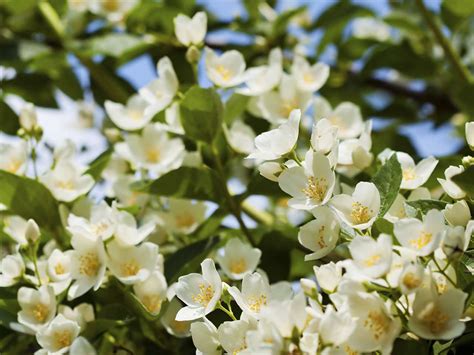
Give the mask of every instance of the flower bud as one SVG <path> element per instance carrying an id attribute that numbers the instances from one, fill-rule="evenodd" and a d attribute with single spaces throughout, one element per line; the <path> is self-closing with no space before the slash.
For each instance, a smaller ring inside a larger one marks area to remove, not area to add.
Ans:
<path id="1" fill-rule="evenodd" d="M 460 200 L 453 204 L 447 204 L 444 210 L 444 215 L 449 224 L 453 226 L 464 226 L 468 223 L 471 218 L 470 210 L 465 200 Z"/>
<path id="2" fill-rule="evenodd" d="M 33 219 L 29 219 L 27 223 L 25 234 L 25 236 L 26 240 L 30 243 L 34 243 L 39 239 L 40 235 L 40 230 L 37 224 Z"/>
<path id="3" fill-rule="evenodd" d="M 115 143 L 120 141 L 121 139 L 121 135 L 120 131 L 116 128 L 106 128 L 104 131 L 104 133 L 106 137 L 111 143 Z"/>
<path id="4" fill-rule="evenodd" d="M 269 180 L 276 182 L 278 181 L 278 176 L 282 171 L 282 169 L 279 163 L 273 162 L 266 162 L 261 164 L 258 168 L 258 169 L 261 175 Z"/>
<path id="5" fill-rule="evenodd" d="M 190 64 L 194 64 L 198 62 L 201 54 L 198 48 L 197 47 L 193 45 L 194 46 L 189 47 L 187 51 L 186 52 L 186 59 Z"/>
<path id="6" fill-rule="evenodd" d="M 474 151 L 474 122 L 467 122 L 465 125 L 465 130 L 466 140 L 470 148 L 470 149 Z"/>
<path id="7" fill-rule="evenodd" d="M 466 156 L 462 158 L 462 163 L 465 168 L 469 168 L 467 167 L 474 165 L 474 157 L 470 156 Z"/>
<path id="8" fill-rule="evenodd" d="M 441 248 L 445 255 L 450 259 L 457 258 L 463 254 L 464 248 L 464 227 L 458 226 L 453 228 L 449 228 L 446 233 Z"/>
<path id="9" fill-rule="evenodd" d="M 34 105 L 30 103 L 27 103 L 22 109 L 20 113 L 19 119 L 21 127 L 27 132 L 31 132 L 38 126 L 36 110 Z"/>

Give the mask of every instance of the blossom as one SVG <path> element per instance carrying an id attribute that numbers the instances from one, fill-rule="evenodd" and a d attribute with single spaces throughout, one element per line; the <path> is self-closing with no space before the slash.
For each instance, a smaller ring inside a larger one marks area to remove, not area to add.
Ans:
<path id="1" fill-rule="evenodd" d="M 205 259 L 201 264 L 202 274 L 193 273 L 180 277 L 176 286 L 176 296 L 186 304 L 186 307 L 180 309 L 176 315 L 176 320 L 181 321 L 194 320 L 202 317 L 213 311 L 220 298 L 222 290 L 222 285 L 220 277 L 216 269 L 212 259 Z"/>
<path id="2" fill-rule="evenodd" d="M 149 313 L 153 315 L 157 315 L 160 313 L 162 304 L 166 299 L 167 284 L 166 280 L 164 276 L 161 272 L 157 271 L 153 271 L 148 278 L 143 281 L 138 282 L 134 284 L 133 289 L 135 294 Z"/>
<path id="3" fill-rule="evenodd" d="M 235 151 L 242 154 L 251 154 L 255 148 L 254 146 L 255 134 L 251 127 L 247 125 L 240 120 L 235 120 L 230 127 L 230 128 L 225 130 L 226 138 L 229 144 L 232 148 Z"/>
<path id="4" fill-rule="evenodd" d="M 259 262 L 262 252 L 257 248 L 253 248 L 236 237 L 228 241 L 224 247 L 218 250 L 215 258 L 226 275 L 232 279 L 237 280 L 243 279 L 245 275 L 252 273 L 256 268 Z"/>
<path id="5" fill-rule="evenodd" d="M 401 166 L 402 170 L 402 180 L 400 188 L 403 189 L 413 190 L 423 185 L 428 179 L 434 170 L 439 161 L 433 157 L 429 157 L 422 160 L 417 164 L 415 165 L 413 158 L 407 154 L 402 152 L 396 152 L 397 158 Z"/>
<path id="6" fill-rule="evenodd" d="M 347 224 L 352 227 L 362 230 L 369 228 L 374 222 L 378 214 L 380 207 L 380 195 L 378 189 L 373 183 L 363 182 L 359 182 L 356 186 L 352 196 L 344 194 L 336 195 L 331 199 L 330 204 L 334 209 L 339 217 Z"/>
<path id="7" fill-rule="evenodd" d="M 378 278 L 384 276 L 389 270 L 391 265 L 392 251 L 392 240 L 390 235 L 384 234 L 380 234 L 376 240 L 369 237 L 357 236 L 352 240 L 348 247 L 353 259 L 353 264 L 358 271 L 370 278 Z"/>
<path id="8" fill-rule="evenodd" d="M 174 24 L 174 28 L 175 34 L 179 42 L 185 46 L 196 45 L 200 45 L 203 41 L 205 37 L 207 30 L 207 17 L 206 13 L 201 11 L 196 13 L 191 19 L 187 15 L 180 14 L 173 19 Z"/>
<path id="9" fill-rule="evenodd" d="M 390 37 L 390 27 L 384 22 L 374 18 L 370 17 L 362 17 L 360 18 L 356 18 L 352 24 L 353 28 L 352 32 L 354 37 L 362 39 L 373 39 L 382 42 L 387 41 Z"/>
<path id="10" fill-rule="evenodd" d="M 220 344 L 219 342 L 217 328 L 209 321 L 204 318 L 204 322 L 193 322 L 191 325 L 191 334 L 193 342 L 197 350 L 204 354 L 212 355 L 213 354 L 218 355 L 222 353 L 219 350 Z"/>
<path id="11" fill-rule="evenodd" d="M 52 320 L 56 313 L 56 300 L 52 286 L 42 285 L 37 289 L 25 287 L 21 287 L 18 291 L 17 299 L 21 309 L 18 313 L 18 322 L 25 327 L 27 332 L 35 332 Z"/>
<path id="12" fill-rule="evenodd" d="M 306 261 L 319 259 L 330 253 L 335 247 L 339 237 L 340 225 L 336 217 L 329 207 L 320 206 L 311 211 L 316 219 L 307 223 L 300 228 L 298 235 L 298 239 L 301 244 L 312 251 L 312 253 L 305 256 Z"/>
<path id="13" fill-rule="evenodd" d="M 446 169 L 444 173 L 445 179 L 438 178 L 438 181 L 441 185 L 443 189 L 451 198 L 456 199 L 461 199 L 466 196 L 466 192 L 461 189 L 452 179 L 455 176 L 463 172 L 465 168 L 462 166 L 451 166 Z"/>
<path id="14" fill-rule="evenodd" d="M 176 316 L 179 311 L 184 308 L 179 300 L 175 297 L 173 297 L 166 308 L 164 312 L 163 316 L 160 317 L 160 321 L 165 328 L 168 333 L 176 337 L 181 338 L 188 337 L 190 334 L 190 329 L 191 321 L 182 321 L 176 320 Z"/>
<path id="15" fill-rule="evenodd" d="M 466 122 L 465 127 L 465 132 L 466 140 L 471 150 L 474 150 L 474 122 Z"/>
<path id="16" fill-rule="evenodd" d="M 446 221 L 450 224 L 454 226 L 466 226 L 469 221 L 471 217 L 470 209 L 465 200 L 461 200 L 451 204 L 447 204 L 443 210 Z"/>
<path id="17" fill-rule="evenodd" d="M 240 320 L 223 322 L 219 327 L 217 331 L 219 341 L 223 348 L 226 353 L 235 354 L 247 348 L 245 337 L 246 339 L 246 334 L 250 327 L 250 324 L 247 320 Z"/>
<path id="18" fill-rule="evenodd" d="M 295 56 L 291 69 L 292 74 L 295 78 L 299 89 L 305 92 L 314 92 L 320 89 L 324 85 L 328 78 L 330 69 L 328 65 L 324 63 L 318 62 L 311 66 L 304 57 L 299 56 Z"/>
<path id="19" fill-rule="evenodd" d="M 43 349 L 47 350 L 49 354 L 63 354 L 67 352 L 75 339 L 79 335 L 80 329 L 79 325 L 75 322 L 64 317 L 63 315 L 59 314 L 45 327 L 39 330 L 36 335 L 36 339 Z"/>
<path id="20" fill-rule="evenodd" d="M 338 129 L 336 126 L 332 125 L 330 121 L 324 118 L 318 120 L 313 126 L 311 137 L 311 145 L 314 150 L 323 154 L 328 154 L 332 150 L 337 143 Z"/>
<path id="21" fill-rule="evenodd" d="M 279 185 L 282 190 L 293 197 L 288 202 L 289 206 L 298 209 L 309 210 L 315 207 L 326 204 L 331 198 L 335 183 L 335 176 L 334 172 L 331 168 L 329 160 L 325 155 L 316 152 L 312 153 L 310 151 L 303 166 L 296 166 L 283 171 L 278 178 Z"/>
<path id="22" fill-rule="evenodd" d="M 242 288 L 241 292 L 235 285 L 227 290 L 242 310 L 247 314 L 257 318 L 262 309 L 266 306 L 269 301 L 270 295 L 270 286 L 267 280 L 258 273 L 254 273 L 245 275 L 242 282 Z"/>
<path id="23" fill-rule="evenodd" d="M 148 278 L 156 266 L 158 259 L 158 246 L 152 243 L 146 242 L 138 246 L 124 246 L 114 241 L 107 244 L 107 263 L 108 267 L 114 276 L 118 278 L 123 284 L 132 284 L 144 281 Z"/>
<path id="24" fill-rule="evenodd" d="M 61 160 L 51 171 L 49 171 L 40 177 L 40 181 L 48 188 L 57 200 L 65 202 L 71 202 L 80 196 L 85 194 L 94 186 L 94 180 L 91 175 L 83 174 L 84 171 L 70 161 Z"/>
<path id="25" fill-rule="evenodd" d="M 25 173 L 27 167 L 28 151 L 27 143 L 23 140 L 16 143 L 10 143 L 12 144 L 4 143 L 0 143 L 0 169 L 8 172 L 13 174 L 22 175 Z"/>
<path id="26" fill-rule="evenodd" d="M 20 281 L 25 271 L 25 266 L 21 255 L 17 254 L 13 254 L 11 255 L 7 255 L 1 260 L 0 265 L 1 274 L 0 275 L 0 287 L 8 287 L 13 285 Z"/>
<path id="27" fill-rule="evenodd" d="M 434 290 L 430 288 L 422 288 L 417 293 L 413 305 L 413 313 L 408 322 L 408 326 L 414 333 L 423 338 L 428 339 L 440 339 L 447 340 L 455 338 L 462 334 L 465 328 L 465 324 L 459 320 L 461 318 L 467 294 L 456 288 L 452 288 L 440 295 Z"/>
<path id="28" fill-rule="evenodd" d="M 69 214 L 68 219 L 68 224 L 67 229 L 72 235 L 79 234 L 87 234 L 92 239 L 102 238 L 103 241 L 107 240 L 113 236 L 116 229 L 117 217 L 113 208 L 108 205 L 104 200 L 98 204 L 92 206 L 89 217 L 88 219 L 74 215 L 73 213 Z"/>
<path id="29" fill-rule="evenodd" d="M 205 48 L 206 70 L 209 79 L 217 86 L 225 88 L 236 86 L 242 83 L 246 78 L 245 71 L 246 65 L 245 60 L 242 54 L 235 50 L 231 50 L 219 55 L 209 48 Z"/>
<path id="30" fill-rule="evenodd" d="M 255 145 L 256 149 L 247 157 L 248 159 L 275 160 L 287 154 L 292 151 L 297 141 L 299 130 L 299 125 L 301 117 L 301 110 L 293 110 L 290 114 L 288 121 L 282 123 L 279 127 L 259 135 L 255 139 Z"/>
<path id="31" fill-rule="evenodd" d="M 425 256 L 431 254 L 439 245 L 443 233 L 445 229 L 444 218 L 442 212 L 434 209 L 427 212 L 422 221 L 415 218 L 407 218 L 397 221 L 394 225 L 394 232 L 395 236 L 401 245 L 414 251 L 421 256 Z"/>
<path id="32" fill-rule="evenodd" d="M 19 118 L 19 122 L 21 126 L 25 131 L 30 132 L 36 128 L 38 124 L 36 109 L 33 103 L 26 103 L 22 108 L 20 112 Z"/>
<path id="33" fill-rule="evenodd" d="M 77 323 L 82 330 L 84 330 L 88 322 L 92 322 L 95 318 L 93 305 L 86 303 L 82 303 L 72 308 L 65 305 L 60 305 L 58 308 L 58 314 L 62 314 L 65 318 L 73 321 Z"/>
<path id="34" fill-rule="evenodd" d="M 173 233 L 178 233 L 189 234 L 195 231 L 201 223 L 205 220 L 205 216 L 207 208 L 206 204 L 200 201 L 194 202 L 187 200 L 170 198 L 168 204 L 168 211 L 160 213 L 159 214 L 163 224 L 167 230 Z"/>
<path id="35" fill-rule="evenodd" d="M 325 292 L 330 293 L 334 292 L 338 286 L 342 278 L 342 268 L 340 263 L 335 263 L 331 261 L 331 262 L 324 264 L 320 266 L 314 266 L 314 270 L 316 278 L 318 284 Z"/>

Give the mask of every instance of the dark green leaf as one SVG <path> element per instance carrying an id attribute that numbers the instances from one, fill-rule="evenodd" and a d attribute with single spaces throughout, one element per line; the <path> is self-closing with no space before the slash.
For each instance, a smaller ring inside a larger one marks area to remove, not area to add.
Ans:
<path id="1" fill-rule="evenodd" d="M 381 200 L 381 204 L 379 213 L 379 217 L 383 217 L 389 209 L 395 200 L 397 196 L 400 186 L 402 179 L 402 172 L 400 164 L 395 154 L 393 154 L 389 160 L 381 167 L 373 178 L 373 182 L 379 190 Z"/>
<path id="2" fill-rule="evenodd" d="M 54 94 L 54 86 L 51 80 L 47 75 L 32 73 L 18 73 L 15 77 L 9 80 L 4 80 L 2 83 L 2 88 L 5 92 L 21 96 L 25 100 L 33 103 L 39 106 L 58 108 Z"/>
<path id="3" fill-rule="evenodd" d="M 414 201 L 406 201 L 405 203 L 415 209 L 420 211 L 422 214 L 426 214 L 429 211 L 433 209 L 441 210 L 444 209 L 447 203 L 443 201 L 437 200 L 418 200 Z"/>
<path id="4" fill-rule="evenodd" d="M 90 175 L 96 180 L 100 179 L 102 173 L 105 168 L 106 168 L 111 156 L 113 152 L 112 148 L 107 150 L 101 153 L 89 166 L 89 167 L 85 173 Z"/>
<path id="5" fill-rule="evenodd" d="M 228 100 L 225 104 L 224 109 L 223 117 L 225 123 L 229 125 L 236 119 L 245 111 L 247 104 L 251 97 L 234 93 Z"/>
<path id="6" fill-rule="evenodd" d="M 474 197 L 474 166 L 469 166 L 465 171 L 460 174 L 456 175 L 452 177 L 452 181 L 457 184 L 460 188 L 466 192 L 471 198 Z"/>
<path id="7" fill-rule="evenodd" d="M 7 134 L 15 135 L 20 127 L 18 117 L 14 111 L 10 107 L 6 102 L 0 100 L 0 130 Z"/>

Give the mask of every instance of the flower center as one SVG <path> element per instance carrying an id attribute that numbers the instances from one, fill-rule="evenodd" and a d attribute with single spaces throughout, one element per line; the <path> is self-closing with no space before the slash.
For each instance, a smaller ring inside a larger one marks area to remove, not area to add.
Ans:
<path id="1" fill-rule="evenodd" d="M 32 313 L 34 317 L 38 322 L 43 323 L 46 319 L 49 313 L 49 310 L 47 306 L 43 304 L 39 303 L 37 304 L 36 304 L 32 312 Z"/>
<path id="2" fill-rule="evenodd" d="M 449 318 L 446 314 L 441 311 L 434 303 L 430 303 L 423 312 L 420 313 L 420 318 L 428 327 L 432 333 L 437 334 L 441 332 L 446 328 Z"/>
<path id="3" fill-rule="evenodd" d="M 371 267 L 375 265 L 380 261 L 381 257 L 380 255 L 376 254 L 369 257 L 364 260 L 364 264 L 368 267 Z"/>
<path id="4" fill-rule="evenodd" d="M 57 331 L 54 333 L 54 337 L 57 348 L 61 349 L 70 346 L 72 342 L 72 335 L 70 331 L 68 330 L 63 330 L 61 331 Z"/>
<path id="5" fill-rule="evenodd" d="M 137 260 L 132 259 L 122 265 L 122 274 L 127 277 L 132 276 L 134 276 L 139 272 L 140 268 L 140 267 L 136 261 Z"/>
<path id="6" fill-rule="evenodd" d="M 298 108 L 298 104 L 297 100 L 285 100 L 284 102 L 283 100 L 280 110 L 280 112 L 283 117 L 288 117 L 293 110 Z"/>
<path id="7" fill-rule="evenodd" d="M 414 180 L 416 176 L 415 172 L 413 168 L 405 168 L 407 169 L 403 169 L 402 173 L 403 177 L 403 180 L 408 181 Z"/>
<path id="8" fill-rule="evenodd" d="M 239 274 L 244 272 L 245 270 L 246 272 L 247 266 L 245 260 L 242 258 L 241 258 L 237 260 L 233 260 L 230 265 L 230 270 L 232 273 Z"/>
<path id="9" fill-rule="evenodd" d="M 16 173 L 20 167 L 22 163 L 17 160 L 11 160 L 8 165 L 7 164 L 6 170 L 11 173 Z"/>
<path id="10" fill-rule="evenodd" d="M 414 273 L 410 272 L 409 272 L 405 274 L 402 281 L 404 286 L 409 289 L 411 290 L 416 288 L 419 287 L 422 281 L 421 279 L 417 277 Z"/>
<path id="11" fill-rule="evenodd" d="M 109 12 L 114 12 L 118 10 L 119 8 L 119 1 L 117 0 L 104 0 L 102 5 L 105 10 Z"/>
<path id="12" fill-rule="evenodd" d="M 80 273 L 89 277 L 92 277 L 97 275 L 100 264 L 97 254 L 91 252 L 80 256 L 79 260 L 80 264 L 79 269 Z"/>
<path id="13" fill-rule="evenodd" d="M 356 224 L 360 224 L 368 222 L 370 220 L 372 211 L 367 207 L 363 205 L 359 202 L 353 202 L 352 205 L 352 210 L 350 216 L 352 219 Z"/>
<path id="14" fill-rule="evenodd" d="M 252 297 L 249 297 L 248 300 L 250 310 L 256 313 L 259 313 L 261 309 L 261 307 L 267 304 L 267 296 L 262 294 L 261 295 Z"/>
<path id="15" fill-rule="evenodd" d="M 155 149 L 148 149 L 146 152 L 146 158 L 148 162 L 153 163 L 158 163 L 160 159 L 160 154 L 159 150 Z"/>
<path id="16" fill-rule="evenodd" d="M 384 313 L 375 311 L 370 311 L 365 321 L 364 322 L 364 326 L 372 331 L 375 340 L 378 340 L 381 336 L 387 332 L 389 328 L 388 319 Z"/>
<path id="17" fill-rule="evenodd" d="M 187 332 L 189 323 L 185 321 L 180 321 L 172 320 L 171 324 L 170 325 L 172 329 L 178 333 L 182 333 Z"/>
<path id="18" fill-rule="evenodd" d="M 193 301 L 205 307 L 208 305 L 212 298 L 214 294 L 213 286 L 202 283 L 199 286 L 199 293 L 195 295 L 192 296 Z"/>
<path id="19" fill-rule="evenodd" d="M 327 187 L 328 185 L 326 180 L 324 177 L 318 178 L 312 176 L 308 178 L 308 181 L 305 189 L 301 191 L 306 194 L 306 196 L 319 202 L 321 202 L 324 198 L 327 191 Z"/>
<path id="20" fill-rule="evenodd" d="M 224 82 L 228 82 L 232 77 L 232 72 L 227 68 L 222 65 L 218 65 L 216 68 L 216 70 L 219 74 Z"/>
<path id="21" fill-rule="evenodd" d="M 144 296 L 142 302 L 145 307 L 150 313 L 154 314 L 158 314 L 160 311 L 162 303 L 162 298 L 158 295 L 146 295 L 148 296 Z"/>
<path id="22" fill-rule="evenodd" d="M 311 84 L 314 80 L 313 75 L 310 73 L 308 72 L 303 75 L 303 81 L 308 84 Z"/>
<path id="23" fill-rule="evenodd" d="M 175 218 L 177 226 L 183 228 L 188 228 L 192 226 L 195 222 L 194 216 L 188 213 L 184 213 L 184 214 L 177 215 Z"/>
<path id="24" fill-rule="evenodd" d="M 410 244 L 417 249 L 421 249 L 427 245 L 428 244 L 429 244 L 432 239 L 432 234 L 424 231 L 422 232 L 421 232 L 418 238 L 410 240 Z"/>
<path id="25" fill-rule="evenodd" d="M 137 121 L 141 120 L 143 116 L 142 112 L 141 112 L 137 110 L 130 110 L 129 112 L 129 116 L 132 120 Z"/>
<path id="26" fill-rule="evenodd" d="M 54 268 L 55 272 L 57 275 L 61 275 L 65 273 L 65 269 L 63 265 L 61 263 L 57 263 Z"/>
<path id="27" fill-rule="evenodd" d="M 74 189 L 74 185 L 73 184 L 70 180 L 65 180 L 67 181 L 59 180 L 61 181 L 57 181 L 56 186 L 59 188 L 67 190 L 72 190 Z"/>

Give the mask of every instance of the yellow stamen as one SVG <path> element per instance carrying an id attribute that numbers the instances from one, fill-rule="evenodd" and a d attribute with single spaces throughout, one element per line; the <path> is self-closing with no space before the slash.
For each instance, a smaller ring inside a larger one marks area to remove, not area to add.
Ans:
<path id="1" fill-rule="evenodd" d="M 371 311 L 368 314 L 368 316 L 364 322 L 364 327 L 369 328 L 372 332 L 375 340 L 377 340 L 384 334 L 389 330 L 389 319 L 383 312 Z"/>
<path id="2" fill-rule="evenodd" d="M 158 163 L 160 159 L 160 153 L 157 149 L 151 148 L 146 151 L 146 158 L 149 163 Z"/>
<path id="3" fill-rule="evenodd" d="M 208 305 L 214 295 L 214 291 L 212 286 L 210 285 L 200 284 L 199 286 L 199 290 L 200 290 L 198 294 L 192 296 L 193 301 L 194 301 L 205 307 Z"/>
<path id="4" fill-rule="evenodd" d="M 47 306 L 43 304 L 39 303 L 37 304 L 36 304 L 32 311 L 32 313 L 37 322 L 42 323 L 46 320 L 49 314 L 49 310 Z"/>
<path id="5" fill-rule="evenodd" d="M 266 296 L 262 294 L 262 295 L 248 298 L 249 309 L 256 313 L 259 313 L 261 309 L 261 307 L 267 304 L 267 298 Z"/>
<path id="6" fill-rule="evenodd" d="M 90 252 L 88 253 L 80 256 L 79 260 L 80 264 L 79 269 L 80 273 L 89 277 L 92 277 L 97 275 L 100 265 L 101 265 L 98 256 L 94 253 Z"/>
<path id="7" fill-rule="evenodd" d="M 416 176 L 415 172 L 413 168 L 406 168 L 405 170 L 404 168 L 402 172 L 403 180 L 408 181 L 414 180 Z"/>
<path id="8" fill-rule="evenodd" d="M 143 297 L 142 302 L 145 307 L 150 313 L 154 314 L 158 314 L 160 311 L 162 303 L 162 298 L 158 295 L 148 295 Z"/>
<path id="9" fill-rule="evenodd" d="M 218 65 L 216 68 L 216 70 L 219 74 L 224 82 L 228 82 L 232 77 L 232 72 L 227 68 L 222 65 Z"/>
<path id="10" fill-rule="evenodd" d="M 308 178 L 307 186 L 301 191 L 304 193 L 310 198 L 320 202 L 324 199 L 325 195 L 326 194 L 328 185 L 326 180 L 324 177 L 318 178 L 312 176 Z"/>
<path id="11" fill-rule="evenodd" d="M 355 224 L 360 224 L 365 223 L 369 221 L 371 217 L 372 210 L 369 210 L 369 208 L 363 205 L 359 202 L 356 202 L 352 203 L 352 210 L 350 216 Z"/>
<path id="12" fill-rule="evenodd" d="M 233 273 L 238 274 L 242 273 L 247 270 L 247 268 L 246 261 L 242 258 L 239 259 L 231 261 L 230 266 L 230 271 Z"/>
<path id="13" fill-rule="evenodd" d="M 364 264 L 368 267 L 371 267 L 375 265 L 380 261 L 381 257 L 382 256 L 375 254 L 377 255 L 373 255 L 368 258 L 364 260 Z"/>
<path id="14" fill-rule="evenodd" d="M 283 117 L 289 117 L 290 114 L 293 110 L 298 108 L 298 104 L 297 100 L 289 100 L 287 101 L 283 101 L 283 102 L 280 109 L 280 113 L 282 116 Z"/>
<path id="15" fill-rule="evenodd" d="M 119 8 L 119 1 L 117 0 L 102 0 L 102 5 L 103 9 L 109 12 L 114 12 L 118 10 Z"/>
<path id="16" fill-rule="evenodd" d="M 418 237 L 418 238 L 410 240 L 409 243 L 414 247 L 418 249 L 421 249 L 425 246 L 431 242 L 432 238 L 432 234 L 424 231 L 423 232 L 422 231 Z"/>
<path id="17" fill-rule="evenodd" d="M 65 269 L 63 265 L 61 263 L 57 263 L 54 268 L 55 272 L 57 275 L 61 275 L 65 273 Z"/>
<path id="18" fill-rule="evenodd" d="M 402 281 L 403 285 L 410 290 L 414 289 L 420 286 L 422 282 L 423 281 L 414 274 L 415 273 L 409 272 L 405 274 Z"/>
<path id="19" fill-rule="evenodd" d="M 122 272 L 123 276 L 129 277 L 130 276 L 134 276 L 139 272 L 140 268 L 140 267 L 136 261 L 137 260 L 131 259 L 133 260 L 130 260 L 121 265 Z"/>
<path id="20" fill-rule="evenodd" d="M 74 186 L 74 185 L 71 181 L 67 180 L 65 181 L 57 181 L 56 184 L 57 187 L 62 189 L 69 190 L 73 190 Z"/>
<path id="21" fill-rule="evenodd" d="M 438 334 L 445 330 L 447 326 L 448 320 L 449 322 L 449 317 L 438 308 L 434 303 L 430 303 L 420 314 L 419 317 L 425 324 L 430 330 L 434 334 Z"/>
<path id="22" fill-rule="evenodd" d="M 192 214 L 188 213 L 183 213 L 176 216 L 175 219 L 176 226 L 182 228 L 188 228 L 194 225 L 195 221 L 194 217 Z"/>
<path id="23" fill-rule="evenodd" d="M 56 331 L 54 334 L 54 337 L 57 349 L 61 349 L 70 346 L 72 342 L 72 335 L 70 331 L 68 330 L 64 330 L 60 331 Z"/>

